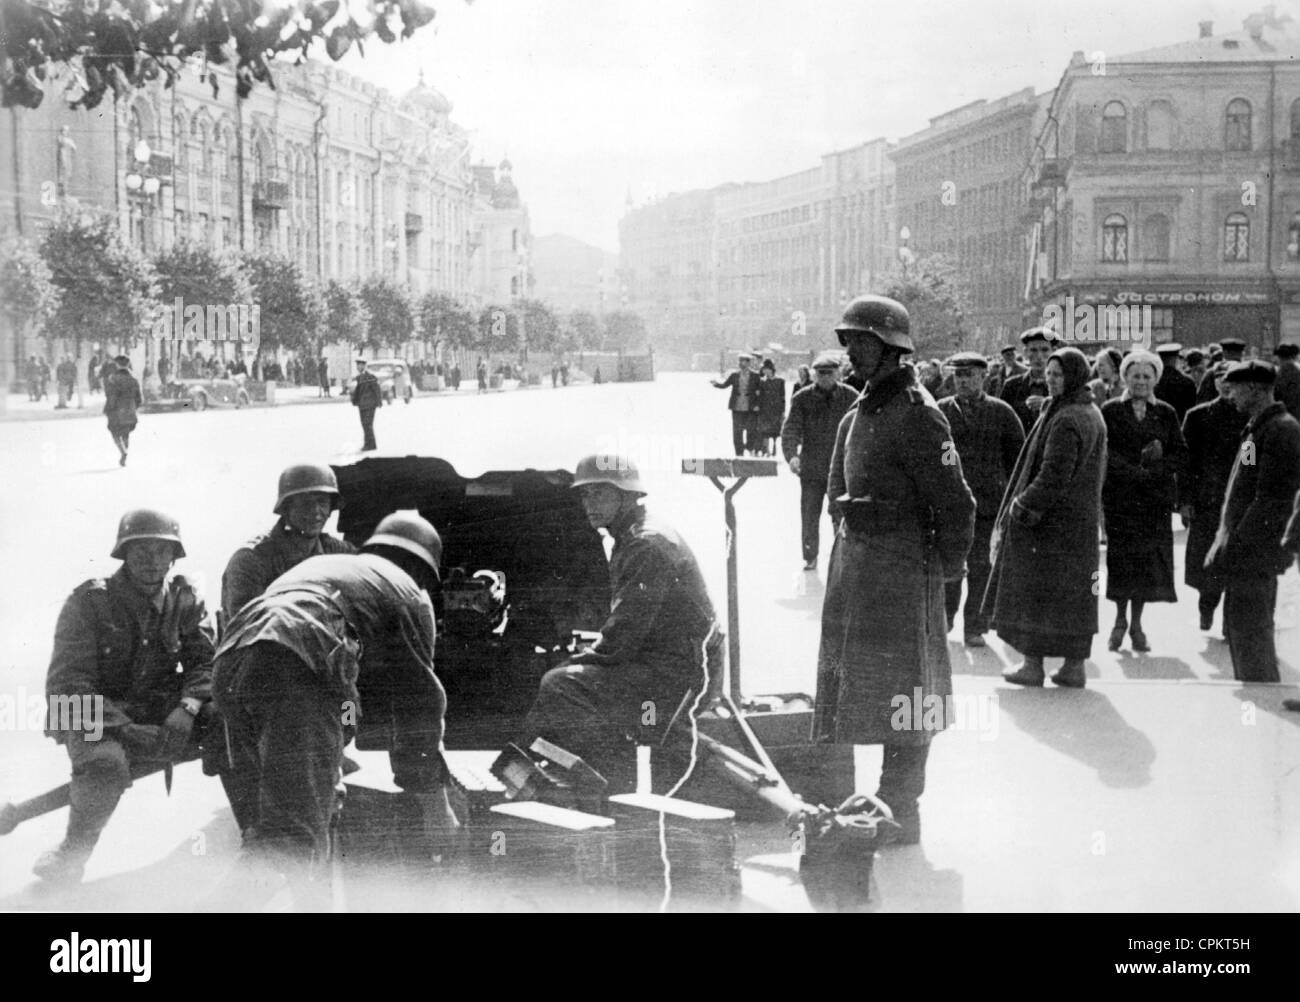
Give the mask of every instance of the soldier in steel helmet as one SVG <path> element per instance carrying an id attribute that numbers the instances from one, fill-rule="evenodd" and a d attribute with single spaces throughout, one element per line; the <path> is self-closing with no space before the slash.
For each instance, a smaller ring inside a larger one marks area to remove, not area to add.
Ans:
<path id="1" fill-rule="evenodd" d="M 630 738 L 643 728 L 653 731 L 668 723 L 688 689 L 700 694 L 720 681 L 721 631 L 694 553 L 677 532 L 642 507 L 645 490 L 635 465 L 624 456 L 591 455 L 578 462 L 573 483 L 592 528 L 607 532 L 615 541 L 610 560 L 611 608 L 596 642 L 544 676 L 536 700 L 523 725 L 522 748 L 540 736 L 580 756 L 608 780 L 613 793 L 635 788 L 635 747 Z"/>
<path id="2" fill-rule="evenodd" d="M 110 578 L 85 581 L 67 598 L 58 620 L 46 687 L 48 707 L 47 734 L 66 747 L 72 766 L 70 813 L 65 837 L 60 847 L 43 855 L 34 869 L 44 880 L 78 882 L 102 831 L 140 763 L 161 763 L 194 758 L 209 716 L 213 636 L 203 599 L 192 582 L 172 570 L 176 559 L 186 556 L 178 523 L 170 515 L 150 509 L 128 511 L 120 521 L 112 556 L 124 562 Z"/>
<path id="3" fill-rule="evenodd" d="M 913 350 L 908 312 L 898 301 L 869 294 L 850 302 L 836 331 L 856 370 L 866 379 L 866 391 L 839 424 L 829 472 L 828 496 L 842 517 L 832 553 L 823 608 L 813 740 L 819 744 L 846 746 L 880 743 L 885 747 L 878 796 L 890 806 L 901 826 L 897 840 L 912 844 L 920 839 L 919 799 L 925 787 L 925 769 L 931 737 L 947 725 L 945 697 L 951 694 L 951 669 L 946 641 L 944 583 L 962 578 L 973 534 L 975 507 L 946 418 L 901 357 Z M 809 792 L 829 804 L 853 790 L 827 789 Z"/>
<path id="4" fill-rule="evenodd" d="M 435 618 L 428 592 L 437 588 L 442 545 L 434 526 L 414 512 L 396 512 L 382 519 L 359 554 L 321 554 L 298 563 L 242 608 L 226 627 L 215 657 L 214 700 L 229 729 L 233 764 L 257 792 L 252 815 L 242 832 L 246 858 L 271 864 L 301 886 L 319 886 L 317 864 L 324 860 L 345 744 L 355 735 L 359 745 L 388 749 L 396 785 L 416 796 L 430 825 L 445 832 L 458 824 L 447 799 L 445 765 L 441 755 L 445 693 L 434 672 Z"/>
<path id="5" fill-rule="evenodd" d="M 356 552 L 349 543 L 324 531 L 331 514 L 340 505 L 337 478 L 329 466 L 318 464 L 300 464 L 287 467 L 280 475 L 273 513 L 280 517 L 269 531 L 254 538 L 237 550 L 229 560 L 223 577 L 221 607 L 223 622 L 227 622 L 250 600 L 263 592 L 268 585 L 286 571 L 308 557 L 324 554 Z"/>

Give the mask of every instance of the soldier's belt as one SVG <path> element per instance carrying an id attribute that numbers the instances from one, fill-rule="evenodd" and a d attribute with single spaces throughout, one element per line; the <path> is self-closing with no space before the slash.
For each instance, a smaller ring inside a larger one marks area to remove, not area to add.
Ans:
<path id="1" fill-rule="evenodd" d="M 839 498 L 846 528 L 851 532 L 875 534 L 890 533 L 921 534 L 922 526 L 915 512 L 902 507 L 897 503 L 867 498 L 855 499 L 846 495 Z"/>

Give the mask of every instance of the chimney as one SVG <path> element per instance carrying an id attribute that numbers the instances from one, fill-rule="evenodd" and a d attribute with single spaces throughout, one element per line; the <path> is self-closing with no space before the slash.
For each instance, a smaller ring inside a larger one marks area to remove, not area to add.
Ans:
<path id="1" fill-rule="evenodd" d="M 1199 22 L 1199 38 L 1203 39 L 1212 37 L 1213 33 L 1213 21 L 1209 20 Z"/>

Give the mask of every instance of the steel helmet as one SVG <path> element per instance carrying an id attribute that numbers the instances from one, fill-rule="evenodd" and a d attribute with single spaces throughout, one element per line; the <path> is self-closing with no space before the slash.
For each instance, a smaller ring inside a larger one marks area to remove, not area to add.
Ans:
<path id="1" fill-rule="evenodd" d="M 576 488 L 588 484 L 605 483 L 627 492 L 643 495 L 647 493 L 641 481 L 638 469 L 632 460 L 624 456 L 609 454 L 594 454 L 583 458 L 577 465 L 573 482 L 570 487 Z"/>
<path id="2" fill-rule="evenodd" d="M 282 513 L 286 499 L 295 495 L 307 493 L 323 493 L 331 495 L 332 509 L 339 507 L 339 493 L 337 479 L 330 466 L 313 464 L 300 464 L 286 468 L 279 477 L 276 502 L 273 511 L 277 515 Z"/>
<path id="3" fill-rule="evenodd" d="M 857 297 L 847 305 L 840 323 L 835 328 L 841 346 L 847 346 L 846 334 L 854 332 L 865 332 L 874 334 L 886 345 L 899 348 L 906 352 L 915 351 L 910 335 L 910 319 L 906 308 L 898 301 L 882 296 L 869 294 Z"/>
<path id="4" fill-rule="evenodd" d="M 440 578 L 439 566 L 442 552 L 442 541 L 434 526 L 414 510 L 402 510 L 391 513 L 381 520 L 362 549 L 377 545 L 393 546 L 413 554 L 430 567 L 434 574 Z"/>
<path id="5" fill-rule="evenodd" d="M 155 509 L 133 509 L 124 514 L 119 523 L 115 544 L 110 557 L 117 559 L 124 559 L 126 544 L 138 540 L 165 540 L 174 544 L 176 558 L 184 558 L 186 554 L 180 535 L 179 523 L 168 514 Z"/>

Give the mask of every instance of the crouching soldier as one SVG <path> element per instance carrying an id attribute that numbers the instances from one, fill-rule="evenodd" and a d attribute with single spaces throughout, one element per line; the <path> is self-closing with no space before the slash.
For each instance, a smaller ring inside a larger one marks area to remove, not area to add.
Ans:
<path id="1" fill-rule="evenodd" d="M 382 520 L 359 554 L 319 555 L 296 564 L 228 622 L 215 658 L 214 701 L 228 728 L 233 764 L 257 793 L 243 834 L 246 853 L 300 878 L 315 876 L 315 863 L 324 860 L 345 744 L 356 734 L 360 746 L 389 749 L 397 787 L 419 795 L 426 815 L 450 829 L 457 824 L 447 800 L 441 745 L 446 694 L 434 673 L 435 622 L 428 591 L 437 589 L 442 543 L 433 526 L 413 512 L 397 512 Z"/>
<path id="2" fill-rule="evenodd" d="M 675 530 L 648 514 L 640 502 L 645 493 L 636 467 L 624 457 L 592 455 L 579 462 L 572 487 L 579 490 L 588 521 L 596 530 L 605 530 L 615 541 L 610 561 L 611 607 L 595 644 L 543 676 L 538 697 L 523 724 L 522 748 L 539 736 L 583 758 L 609 781 L 611 793 L 635 789 L 635 747 L 631 738 L 644 728 L 663 729 L 689 689 L 698 695 L 720 682 L 722 635 L 695 556 Z"/>
<path id="3" fill-rule="evenodd" d="M 72 764 L 69 823 L 62 845 L 40 857 L 34 869 L 40 878 L 53 882 L 78 882 L 100 834 L 133 776 L 153 762 L 161 764 L 195 758 L 208 715 L 214 641 L 203 599 L 191 583 L 171 570 L 176 559 L 186 556 L 177 521 L 160 511 L 140 508 L 126 513 L 120 521 L 112 557 L 124 561 L 112 578 L 86 581 L 71 594 L 59 616 L 46 687 L 48 708 L 47 733 L 66 747 Z M 79 702 L 83 713 L 69 714 L 67 708 Z"/>

